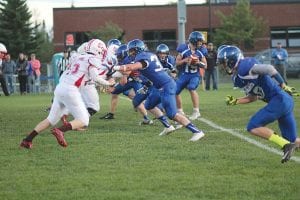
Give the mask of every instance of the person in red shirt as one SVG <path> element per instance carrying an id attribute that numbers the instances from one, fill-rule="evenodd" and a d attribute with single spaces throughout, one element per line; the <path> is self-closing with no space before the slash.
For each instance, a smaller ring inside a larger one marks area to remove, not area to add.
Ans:
<path id="1" fill-rule="evenodd" d="M 30 63 L 32 68 L 33 78 L 33 92 L 36 93 L 40 93 L 40 80 L 41 70 L 40 72 L 41 64 L 40 62 L 37 58 L 36 60 L 36 56 L 33 52 L 33 54 L 31 54 L 31 58 Z"/>

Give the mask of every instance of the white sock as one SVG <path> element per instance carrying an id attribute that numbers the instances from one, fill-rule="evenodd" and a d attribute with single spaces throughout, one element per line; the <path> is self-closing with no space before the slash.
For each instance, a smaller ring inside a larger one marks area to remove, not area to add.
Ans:
<path id="1" fill-rule="evenodd" d="M 199 108 L 193 108 L 193 112 L 195 112 L 200 113 Z"/>

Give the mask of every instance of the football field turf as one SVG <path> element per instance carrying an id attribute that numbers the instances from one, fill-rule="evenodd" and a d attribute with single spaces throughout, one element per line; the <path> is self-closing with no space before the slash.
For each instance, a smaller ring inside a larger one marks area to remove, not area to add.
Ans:
<path id="1" fill-rule="evenodd" d="M 26 134 L 31 131 L 38 122 L 46 117 L 47 113 L 43 111 L 50 103 L 52 96 L 47 94 L 20 96 L 0 97 L 0 121 L 1 125 L 0 134 L 1 138 L 0 147 L 0 199 L 73 199 L 104 199 L 113 200 L 152 199 L 156 200 L 211 199 L 238 200 L 245 199 L 300 200 L 300 150 L 294 154 L 294 160 L 281 164 L 281 155 L 277 154 L 280 149 L 274 144 L 262 139 L 250 135 L 245 129 L 250 116 L 263 106 L 264 102 L 255 102 L 251 104 L 227 107 L 224 102 L 225 96 L 229 94 L 239 97 L 245 95 L 239 90 L 233 90 L 231 84 L 221 84 L 218 91 L 204 91 L 199 87 L 201 119 L 193 122 L 206 133 L 205 137 L 199 141 L 193 143 L 188 141 L 192 135 L 187 129 L 183 128 L 167 136 L 162 137 L 157 135 L 164 129 L 156 119 L 153 125 L 139 126 L 141 119 L 140 115 L 132 109 L 131 102 L 123 97 L 119 99 L 119 104 L 114 120 L 100 120 L 99 117 L 104 115 L 109 109 L 110 95 L 100 93 L 101 111 L 92 117 L 88 130 L 84 132 L 73 131 L 67 132 L 65 136 L 69 146 L 65 148 L 60 147 L 49 130 L 36 137 L 33 143 L 33 150 L 19 149 L 19 143 Z M 296 97 L 294 110 L 298 127 L 298 136 L 300 133 L 300 97 Z M 182 96 L 186 114 L 191 114 L 192 108 L 189 94 L 185 91 Z M 300 79 L 290 81 L 290 85 L 300 90 Z M 268 125 L 278 131 L 277 122 Z"/>

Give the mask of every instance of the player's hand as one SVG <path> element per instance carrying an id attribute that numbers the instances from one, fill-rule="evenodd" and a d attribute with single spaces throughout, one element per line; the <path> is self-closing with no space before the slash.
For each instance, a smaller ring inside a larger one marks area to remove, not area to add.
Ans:
<path id="1" fill-rule="evenodd" d="M 289 95 L 294 96 L 300 96 L 300 93 L 296 91 L 297 90 L 293 87 L 292 87 L 285 85 L 283 88 L 283 90 L 289 94 Z"/>
<path id="2" fill-rule="evenodd" d="M 109 86 L 114 86 L 116 82 L 115 81 L 113 78 L 111 78 L 107 81 L 109 82 Z"/>
<path id="3" fill-rule="evenodd" d="M 139 89 L 137 91 L 138 94 L 147 94 L 148 91 L 148 87 L 144 86 Z"/>
<path id="4" fill-rule="evenodd" d="M 120 65 L 116 65 L 112 67 L 112 70 L 117 71 L 119 71 L 121 67 Z"/>
<path id="5" fill-rule="evenodd" d="M 237 101 L 239 100 L 231 95 L 227 95 L 225 99 L 226 104 L 232 106 L 233 105 L 237 105 Z"/>

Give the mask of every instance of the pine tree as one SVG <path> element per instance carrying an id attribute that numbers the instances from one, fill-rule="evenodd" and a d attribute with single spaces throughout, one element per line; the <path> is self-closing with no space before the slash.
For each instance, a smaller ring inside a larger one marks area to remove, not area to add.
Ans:
<path id="1" fill-rule="evenodd" d="M 0 0 L 0 19 L 1 17 L 0 26 L 0 41 L 4 43 L 11 54 L 16 59 L 18 55 L 21 51 L 22 52 L 29 54 L 36 51 L 38 47 L 37 38 L 35 31 L 38 27 L 38 23 L 34 26 L 30 21 L 32 15 L 26 3 L 26 0 Z"/>

